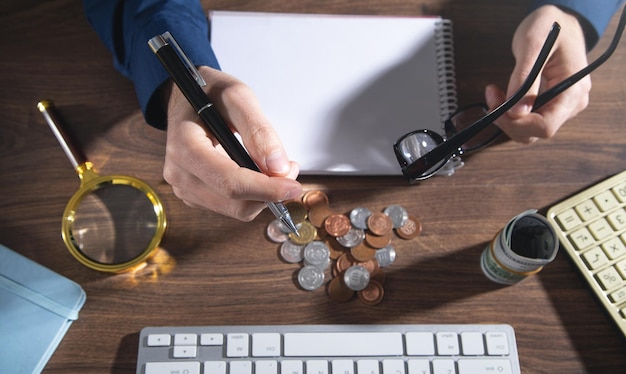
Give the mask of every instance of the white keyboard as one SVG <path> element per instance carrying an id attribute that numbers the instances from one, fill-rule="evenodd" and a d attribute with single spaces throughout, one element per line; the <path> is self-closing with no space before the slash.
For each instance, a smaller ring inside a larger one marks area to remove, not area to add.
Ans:
<path id="1" fill-rule="evenodd" d="M 466 324 L 462 325 L 285 325 L 169 327 L 145 327 L 140 334 L 136 374 L 483 374 L 521 374 L 514 331 L 510 325 Z"/>

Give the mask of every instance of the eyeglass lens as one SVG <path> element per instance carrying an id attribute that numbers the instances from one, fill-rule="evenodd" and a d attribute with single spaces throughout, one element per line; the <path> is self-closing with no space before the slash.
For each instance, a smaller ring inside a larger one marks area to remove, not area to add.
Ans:
<path id="1" fill-rule="evenodd" d="M 488 108 L 483 104 L 475 104 L 458 111 L 447 120 L 445 125 L 446 137 L 449 138 L 473 124 L 488 113 Z M 465 154 L 478 150 L 486 146 L 503 133 L 495 124 L 490 124 L 482 131 L 467 141 L 461 148 Z"/>

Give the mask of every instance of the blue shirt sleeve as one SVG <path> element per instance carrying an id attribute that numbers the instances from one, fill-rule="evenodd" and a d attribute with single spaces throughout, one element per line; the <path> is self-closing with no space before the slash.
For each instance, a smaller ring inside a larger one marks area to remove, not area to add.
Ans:
<path id="1" fill-rule="evenodd" d="M 207 17 L 198 0 L 83 0 L 84 11 L 88 20 L 102 41 L 112 53 L 114 68 L 133 82 L 141 109 L 147 122 L 158 128 L 166 128 L 166 109 L 160 105 L 157 95 L 158 89 L 170 77 L 147 44 L 149 39 L 169 30 L 189 58 L 197 66 L 208 66 L 219 69 L 219 64 L 209 41 L 209 30 Z"/>
<path id="2" fill-rule="evenodd" d="M 544 5 L 554 5 L 567 10 L 575 14 L 578 18 L 585 33 L 587 47 L 587 51 L 593 48 L 606 29 L 612 17 L 624 2 L 624 0 L 534 0 L 529 11 L 532 11 Z"/>

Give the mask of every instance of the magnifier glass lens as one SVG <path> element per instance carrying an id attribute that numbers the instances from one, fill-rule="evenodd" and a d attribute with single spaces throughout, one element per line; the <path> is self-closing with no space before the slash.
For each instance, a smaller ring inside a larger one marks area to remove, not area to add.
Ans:
<path id="1" fill-rule="evenodd" d="M 158 227 L 158 219 L 153 203 L 144 192 L 130 185 L 109 183 L 87 193 L 78 204 L 76 208 L 70 230 L 72 240 L 76 249 L 89 259 L 104 264 L 118 264 L 130 261 L 138 256 L 147 249 L 155 234 Z"/>
<path id="2" fill-rule="evenodd" d="M 403 158 L 409 165 L 424 155 L 443 142 L 443 138 L 435 138 L 426 132 L 416 132 L 407 136 L 400 141 L 398 145 L 398 148 Z M 438 170 L 441 166 L 447 162 L 447 159 L 444 159 L 425 172 L 415 177 L 419 178 L 429 176 Z"/>

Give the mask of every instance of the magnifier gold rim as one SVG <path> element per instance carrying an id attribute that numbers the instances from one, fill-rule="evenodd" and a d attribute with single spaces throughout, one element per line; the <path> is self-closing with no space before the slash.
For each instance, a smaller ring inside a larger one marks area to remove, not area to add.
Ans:
<path id="1" fill-rule="evenodd" d="M 62 236 L 67 248 L 70 252 L 79 262 L 88 267 L 98 271 L 107 272 L 118 273 L 130 271 L 141 265 L 156 253 L 157 248 L 165 232 L 167 226 L 165 212 L 161 201 L 155 191 L 143 181 L 133 177 L 124 175 L 115 175 L 99 176 L 92 171 L 90 178 L 82 178 L 80 189 L 73 195 L 66 206 L 63 214 L 62 231 Z M 149 244 L 139 255 L 128 261 L 122 263 L 112 264 L 105 264 L 94 260 L 84 255 L 74 244 L 71 230 L 75 219 L 76 209 L 86 195 L 108 184 L 117 185 L 127 185 L 142 191 L 152 204 L 157 218 L 157 224 L 155 232 Z"/>

